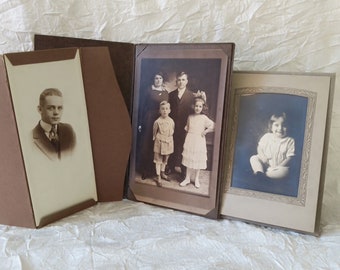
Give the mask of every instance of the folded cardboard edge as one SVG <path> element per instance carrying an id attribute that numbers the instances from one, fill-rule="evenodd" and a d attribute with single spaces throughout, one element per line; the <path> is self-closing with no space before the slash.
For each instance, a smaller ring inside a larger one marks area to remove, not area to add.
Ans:
<path id="1" fill-rule="evenodd" d="M 9 61 L 10 61 L 13 66 L 30 64 L 41 63 L 66 60 L 75 58 L 77 52 L 77 48 L 67 48 L 69 49 L 52 50 L 34 51 L 26 52 L 24 53 L 25 57 L 21 57 L 24 55 L 23 54 L 22 52 L 16 53 L 9 53 L 5 55 Z"/>
<path id="2" fill-rule="evenodd" d="M 96 201 L 92 199 L 90 199 L 75 205 L 62 210 L 46 216 L 41 219 L 39 224 L 38 224 L 37 228 L 40 228 L 63 218 L 71 215 L 85 209 L 90 207 L 96 204 Z"/>
<path id="3" fill-rule="evenodd" d="M 97 187 L 98 201 L 115 201 L 122 200 L 124 191 L 125 175 L 129 157 L 132 137 L 131 130 L 130 117 L 118 84 L 110 58 L 108 47 L 84 47 L 79 50 L 81 50 L 81 63 L 89 123 L 92 148 L 96 179 Z"/>
<path id="4" fill-rule="evenodd" d="M 3 55 L 1 56 L 0 63 L 0 123 L 1 127 L 0 140 L 0 216 L 0 223 L 8 225 L 35 228 L 35 224 L 29 189 L 26 179 L 26 171 L 22 156 L 20 143 L 12 102 L 10 90 L 8 83 L 6 68 Z"/>
<path id="5" fill-rule="evenodd" d="M 315 225 L 315 232 L 316 234 L 320 235 L 321 231 L 320 224 L 321 218 L 322 204 L 324 191 L 325 181 L 326 169 L 328 153 L 328 149 L 330 133 L 331 122 L 333 105 L 334 97 L 334 93 L 336 74 L 334 73 L 326 73 L 328 74 L 323 74 L 329 76 L 330 80 L 329 91 L 327 114 L 325 132 L 324 148 L 323 154 L 321 172 L 319 189 L 317 210 L 316 214 Z"/>
<path id="6" fill-rule="evenodd" d="M 218 201 L 217 206 L 217 212 L 218 218 L 222 218 L 220 212 L 222 203 L 222 199 L 226 176 L 226 171 L 225 169 L 228 150 L 229 145 L 228 141 L 230 129 L 229 122 L 231 109 L 233 101 L 232 98 L 233 97 L 232 92 L 232 80 L 233 68 L 235 49 L 235 43 L 229 43 L 228 46 L 222 46 L 222 50 L 228 55 L 226 79 L 225 94 L 225 101 L 223 115 L 222 120 L 221 143 L 220 151 L 219 168 L 218 176 L 220 180 L 218 184 L 217 193 L 216 197 Z"/>

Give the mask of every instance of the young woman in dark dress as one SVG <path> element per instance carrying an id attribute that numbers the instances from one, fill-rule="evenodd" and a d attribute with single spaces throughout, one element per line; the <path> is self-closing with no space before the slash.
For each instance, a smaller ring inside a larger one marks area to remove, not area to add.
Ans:
<path id="1" fill-rule="evenodd" d="M 143 95 L 144 100 L 141 102 L 140 113 L 139 117 L 141 120 L 138 128 L 141 135 L 141 140 L 140 149 L 137 149 L 137 152 L 140 157 L 140 167 L 142 179 L 155 175 L 155 171 L 153 161 L 153 126 L 154 122 L 159 116 L 159 106 L 162 101 L 168 101 L 168 92 L 164 86 L 164 75 L 162 72 L 158 72 L 154 75 L 152 84 L 147 88 Z"/>

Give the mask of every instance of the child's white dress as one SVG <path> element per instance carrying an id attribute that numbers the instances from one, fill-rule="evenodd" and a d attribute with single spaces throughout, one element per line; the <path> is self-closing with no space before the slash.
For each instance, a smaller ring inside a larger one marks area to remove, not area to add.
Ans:
<path id="1" fill-rule="evenodd" d="M 188 168 L 197 169 L 206 169 L 207 165 L 207 156 L 206 137 L 202 136 L 202 132 L 207 128 L 212 129 L 214 128 L 214 122 L 207 117 L 207 116 L 203 114 L 197 115 L 191 115 L 188 117 L 187 124 L 185 128 L 187 132 L 183 148 L 182 159 L 182 164 Z"/>

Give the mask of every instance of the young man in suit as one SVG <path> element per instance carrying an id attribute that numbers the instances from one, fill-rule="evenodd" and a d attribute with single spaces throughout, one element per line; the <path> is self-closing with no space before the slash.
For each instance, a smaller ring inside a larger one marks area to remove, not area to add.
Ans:
<path id="1" fill-rule="evenodd" d="M 170 171 L 173 170 L 176 172 L 181 174 L 181 178 L 185 179 L 185 168 L 182 164 L 182 155 L 186 132 L 184 128 L 187 122 L 187 119 L 190 114 L 193 113 L 193 105 L 194 97 L 193 92 L 187 89 L 188 79 L 188 74 L 185 72 L 179 72 L 176 77 L 176 81 L 177 89 L 169 93 L 169 102 L 171 106 L 171 110 L 170 117 L 174 120 L 175 124 L 174 136 L 174 153 L 170 157 L 169 163 Z"/>
<path id="2" fill-rule="evenodd" d="M 38 110 L 41 116 L 41 119 L 37 125 L 33 130 L 33 140 L 36 146 L 51 160 L 60 160 L 63 155 L 70 154 L 74 147 L 76 142 L 76 137 L 72 127 L 68 124 L 60 122 L 63 111 L 63 99 L 61 91 L 55 88 L 47 88 L 40 94 Z"/>

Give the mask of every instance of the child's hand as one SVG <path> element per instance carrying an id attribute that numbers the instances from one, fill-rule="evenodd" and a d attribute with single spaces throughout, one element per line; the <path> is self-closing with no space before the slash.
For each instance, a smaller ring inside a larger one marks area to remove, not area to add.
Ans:
<path id="1" fill-rule="evenodd" d="M 205 137 L 206 135 L 206 131 L 203 131 L 201 134 L 202 137 Z"/>
<path id="2" fill-rule="evenodd" d="M 269 162 L 269 160 L 264 154 L 260 153 L 258 155 L 263 163 L 268 164 Z"/>
<path id="3" fill-rule="evenodd" d="M 273 172 L 279 170 L 279 167 L 270 167 L 266 170 L 269 171 Z"/>

